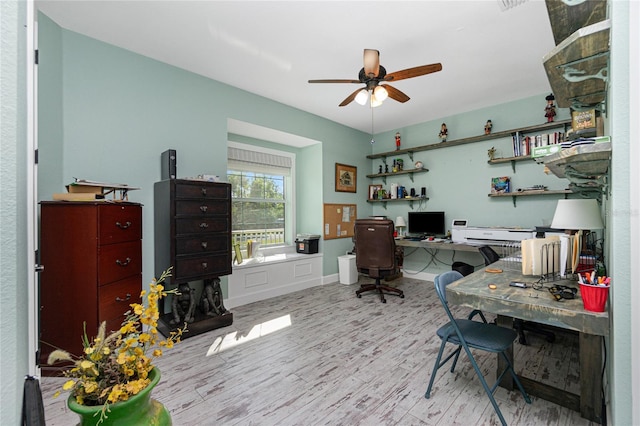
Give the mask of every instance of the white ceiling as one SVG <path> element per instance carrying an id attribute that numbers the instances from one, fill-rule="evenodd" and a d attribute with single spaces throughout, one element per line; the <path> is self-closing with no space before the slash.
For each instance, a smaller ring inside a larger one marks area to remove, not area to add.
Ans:
<path id="1" fill-rule="evenodd" d="M 382 106 L 374 109 L 374 133 L 387 131 L 550 91 L 541 58 L 555 47 L 544 0 L 532 0 L 502 12 L 497 0 L 455 1 L 278 1 L 158 1 L 36 0 L 36 6 L 62 27 L 213 79 L 368 133 L 372 132 L 372 110 L 353 102 L 345 107 L 338 107 L 339 103 L 360 86 L 355 84 L 308 84 L 309 79 L 358 79 L 364 48 L 380 50 L 380 62 L 389 73 L 416 66 L 440 62 L 444 68 L 440 72 L 396 82 L 394 86 L 412 98 L 403 104 L 387 99 Z M 545 99 L 541 98 L 541 116 Z"/>

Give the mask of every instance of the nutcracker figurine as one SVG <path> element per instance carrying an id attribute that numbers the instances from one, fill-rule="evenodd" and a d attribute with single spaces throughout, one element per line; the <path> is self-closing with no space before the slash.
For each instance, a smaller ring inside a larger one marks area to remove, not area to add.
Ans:
<path id="1" fill-rule="evenodd" d="M 398 131 L 395 135 L 395 138 L 396 150 L 399 150 L 401 145 L 401 136 L 399 132 Z"/>

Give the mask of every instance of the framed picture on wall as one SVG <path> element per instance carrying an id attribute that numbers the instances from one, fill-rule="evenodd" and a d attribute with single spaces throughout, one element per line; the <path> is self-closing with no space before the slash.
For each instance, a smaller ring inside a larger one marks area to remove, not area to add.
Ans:
<path id="1" fill-rule="evenodd" d="M 353 166 L 337 163 L 335 165 L 335 192 L 348 192 L 357 193 L 357 168 Z"/>

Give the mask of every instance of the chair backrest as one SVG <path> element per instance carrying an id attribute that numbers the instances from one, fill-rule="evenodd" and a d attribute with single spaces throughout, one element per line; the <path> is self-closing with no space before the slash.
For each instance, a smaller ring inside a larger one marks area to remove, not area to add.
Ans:
<path id="1" fill-rule="evenodd" d="M 487 246 L 480 246 L 479 250 L 485 261 L 485 266 L 487 266 L 498 261 L 500 258 L 499 254 L 492 249 L 491 247 Z"/>
<path id="2" fill-rule="evenodd" d="M 448 312 L 447 304 L 446 293 L 446 287 L 450 284 L 458 280 L 464 276 L 457 271 L 453 270 L 437 275 L 434 280 L 436 292 L 442 303 Z"/>
<path id="3" fill-rule="evenodd" d="M 394 230 L 394 224 L 392 220 L 384 219 L 358 219 L 355 223 L 355 227 L 356 265 L 359 270 L 368 273 L 371 277 L 376 277 L 379 272 L 386 272 L 390 273 L 395 270 L 396 264 L 395 252 L 396 248 L 395 241 L 393 236 Z"/>

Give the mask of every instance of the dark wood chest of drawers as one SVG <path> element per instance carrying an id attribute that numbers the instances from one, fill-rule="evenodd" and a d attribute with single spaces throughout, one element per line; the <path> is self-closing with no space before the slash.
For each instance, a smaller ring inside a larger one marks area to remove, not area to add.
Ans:
<path id="1" fill-rule="evenodd" d="M 155 272 L 157 277 L 169 267 L 173 266 L 172 275 L 167 282 L 173 286 L 201 280 L 212 280 L 232 273 L 231 220 L 231 184 L 224 183 L 177 179 L 159 181 L 154 185 Z M 232 320 L 231 312 L 222 319 L 204 315 L 196 310 L 196 321 L 189 325 L 185 337 L 230 324 Z M 176 327 L 167 325 L 171 314 L 167 313 L 161 317 L 159 328 L 164 333 Z M 197 294 L 193 296 L 200 300 Z"/>
<path id="2" fill-rule="evenodd" d="M 83 323 L 85 322 L 88 337 L 95 336 L 101 322 L 106 320 L 108 331 L 119 328 L 131 303 L 140 303 L 142 260 L 142 206 L 136 203 L 122 202 L 41 202 L 41 216 L 40 263 L 45 267 L 40 276 L 40 359 L 43 370 L 47 368 L 46 361 L 50 352 L 56 348 L 64 349 L 76 355 L 82 354 Z"/>

